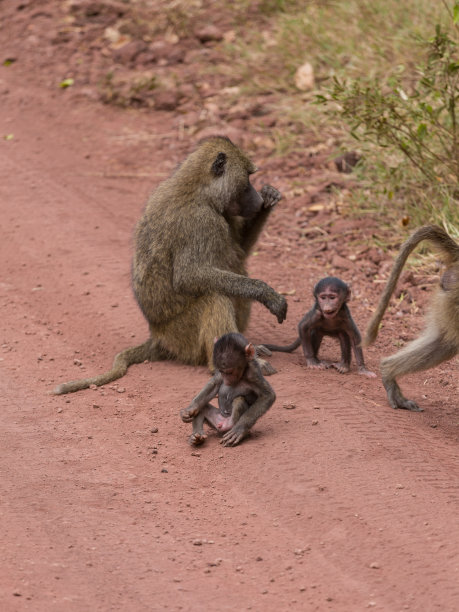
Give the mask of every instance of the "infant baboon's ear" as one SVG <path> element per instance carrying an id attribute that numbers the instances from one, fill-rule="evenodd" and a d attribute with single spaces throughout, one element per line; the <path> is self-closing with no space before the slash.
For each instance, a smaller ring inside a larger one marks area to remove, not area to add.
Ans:
<path id="1" fill-rule="evenodd" d="M 211 169 L 212 173 L 216 176 L 220 176 L 224 173 L 227 160 L 227 155 L 223 152 L 219 152 L 217 156 L 212 165 Z"/>
<path id="2" fill-rule="evenodd" d="M 251 343 L 250 343 L 246 345 L 244 350 L 247 360 L 250 361 L 254 359 L 256 355 L 256 353 L 254 345 Z"/>

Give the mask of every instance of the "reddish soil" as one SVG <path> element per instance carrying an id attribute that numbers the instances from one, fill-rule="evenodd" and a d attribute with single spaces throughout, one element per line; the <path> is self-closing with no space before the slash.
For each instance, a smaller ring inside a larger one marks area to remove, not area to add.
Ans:
<path id="1" fill-rule="evenodd" d="M 57 397 L 48 393 L 58 382 L 107 370 L 116 351 L 145 339 L 148 330 L 129 287 L 133 228 L 149 193 L 207 131 L 224 132 L 246 147 L 261 169 L 255 184 L 270 182 L 286 194 L 270 220 L 249 265 L 251 276 L 263 279 L 288 296 L 289 316 L 283 325 L 256 303 L 247 335 L 255 342 L 289 343 L 295 336 L 297 322 L 310 304 L 313 283 L 331 273 L 353 283 L 351 310 L 361 330 L 369 320 L 393 257 L 376 248 L 371 237 L 382 232 L 381 219 L 346 217 L 330 185 L 352 187 L 352 181 L 327 162 L 334 150 L 304 133 L 305 150 L 282 160 L 269 152 L 269 129 L 249 114 L 209 116 L 204 127 L 197 119 L 204 97 L 189 95 L 171 102 L 167 112 L 155 100 L 150 108 L 126 109 L 102 104 L 95 82 L 113 59 L 97 31 L 114 22 L 67 21 L 61 3 L 5 1 L 0 41 L 3 57 L 17 60 L 0 68 L 1 133 L 0 148 L 0 202 L 2 223 L 0 297 L 1 510 L 2 570 L 0 574 L 0 602 L 5 612 L 195 610 L 304 610 L 345 612 L 369 609 L 454 612 L 459 609 L 459 494 L 457 360 L 402 380 L 403 390 L 426 410 L 421 414 L 389 409 L 381 380 L 330 371 L 308 371 L 300 352 L 270 358 L 279 372 L 270 378 L 278 400 L 239 447 L 223 448 L 214 434 L 197 450 L 187 444 L 190 426 L 180 422 L 179 413 L 208 378 L 207 370 L 168 362 L 133 366 L 124 378 L 108 387 Z M 367 366 L 378 372 L 378 361 L 419 332 L 436 275 L 407 273 L 402 284 L 408 297 L 388 311 L 378 342 L 366 351 Z M 181 55 L 198 50 L 219 54 L 219 43 L 202 45 L 196 37 L 175 45 Z M 200 71 L 195 58 L 180 63 L 184 84 Z M 322 356 L 336 359 L 338 345 L 325 341 Z M 73 88 L 57 87 L 71 73 L 76 78 Z M 87 81 L 77 75 L 86 57 Z M 100 6 L 127 6 L 101 1 Z"/>

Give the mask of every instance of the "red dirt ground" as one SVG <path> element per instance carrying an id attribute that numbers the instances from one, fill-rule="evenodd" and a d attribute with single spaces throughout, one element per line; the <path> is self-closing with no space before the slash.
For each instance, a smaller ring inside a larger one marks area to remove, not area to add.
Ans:
<path id="1" fill-rule="evenodd" d="M 457 360 L 401 381 L 404 392 L 424 406 L 423 414 L 390 410 L 380 379 L 306 370 L 300 351 L 270 358 L 279 372 L 269 379 L 277 394 L 276 404 L 256 425 L 250 438 L 236 448 L 223 448 L 212 433 L 203 447 L 194 450 L 187 443 L 190 427 L 180 421 L 179 412 L 208 379 L 207 370 L 168 363 L 134 365 L 123 379 L 105 388 L 57 397 L 48 394 L 58 382 L 107 370 L 116 352 L 145 338 L 148 330 L 129 288 L 133 228 L 151 189 L 174 168 L 204 132 L 183 131 L 185 113 L 200 103 L 190 98 L 170 111 L 118 108 L 101 104 L 94 84 L 59 89 L 63 52 L 56 39 L 58 2 L 2 2 L 1 59 L 17 60 L 0 68 L 1 137 L 0 144 L 1 269 L 0 284 L 1 525 L 2 569 L 0 576 L 0 608 L 6 612 L 207 610 L 422 611 L 454 612 L 459 609 L 459 494 Z M 347 181 L 328 164 L 329 148 L 317 155 L 317 144 L 285 160 L 269 156 L 261 142 L 250 154 L 262 167 L 256 186 L 268 181 L 285 193 L 250 260 L 250 273 L 288 295 L 289 314 L 282 327 L 262 306 L 255 304 L 248 335 L 254 342 L 288 343 L 295 337 L 297 321 L 310 305 L 311 286 L 322 276 L 335 273 L 353 284 L 351 311 L 362 330 L 370 317 L 393 258 L 372 246 L 370 235 L 379 233 L 377 219 L 347 219 L 333 202 L 329 186 Z M 419 332 L 435 277 L 407 274 L 404 286 L 411 300 L 389 309 L 378 342 L 366 351 L 367 365 L 377 372 L 379 360 Z M 221 117 L 208 120 L 208 129 L 227 133 L 243 145 L 250 141 L 252 123 L 240 118 L 237 126 Z M 324 343 L 323 357 L 336 358 L 337 345 Z"/>

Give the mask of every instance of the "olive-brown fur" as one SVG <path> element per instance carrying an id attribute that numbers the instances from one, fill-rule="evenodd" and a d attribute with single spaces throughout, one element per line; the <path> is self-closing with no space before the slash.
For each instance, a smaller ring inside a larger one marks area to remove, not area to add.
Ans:
<path id="1" fill-rule="evenodd" d="M 135 251 L 132 268 L 133 288 L 138 303 L 149 325 L 150 337 L 144 344 L 121 352 L 116 357 L 112 369 L 103 375 L 59 385 L 53 392 L 59 394 L 109 382 L 124 375 L 129 365 L 146 360 L 175 359 L 187 364 L 212 366 L 212 355 L 214 339 L 230 332 L 244 331 L 248 323 L 252 299 L 261 302 L 282 322 L 285 318 L 287 307 L 286 300 L 263 281 L 248 277 L 245 262 L 271 211 L 281 197 L 277 190 L 266 184 L 258 194 L 252 186 L 249 177 L 257 168 L 228 138 L 218 136 L 203 140 L 174 173 L 153 192 L 135 231 Z"/>
<path id="2" fill-rule="evenodd" d="M 421 227 L 412 234 L 401 247 L 376 311 L 368 325 L 364 342 L 365 346 L 370 344 L 376 339 L 381 321 L 404 265 L 410 253 L 422 240 L 429 240 L 439 249 L 446 263 L 446 268 L 432 301 L 426 327 L 423 333 L 398 352 L 382 360 L 381 365 L 382 380 L 387 393 L 388 400 L 391 407 L 417 411 L 423 411 L 417 403 L 404 397 L 396 381 L 397 377 L 414 372 L 429 369 L 459 354 L 459 246 L 441 227 L 430 225 Z"/>

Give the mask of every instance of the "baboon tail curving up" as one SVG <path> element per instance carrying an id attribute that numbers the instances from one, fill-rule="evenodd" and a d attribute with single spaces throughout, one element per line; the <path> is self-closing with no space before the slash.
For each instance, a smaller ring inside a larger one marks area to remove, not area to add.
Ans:
<path id="1" fill-rule="evenodd" d="M 365 337 L 363 342 L 363 346 L 367 346 L 374 342 L 378 334 L 380 323 L 400 275 L 408 257 L 417 245 L 424 240 L 428 240 L 434 243 L 437 248 L 442 252 L 446 265 L 459 261 L 459 246 L 441 227 L 434 225 L 428 225 L 420 228 L 413 233 L 405 242 L 402 246 L 393 267 L 377 308 L 367 327 Z"/>

